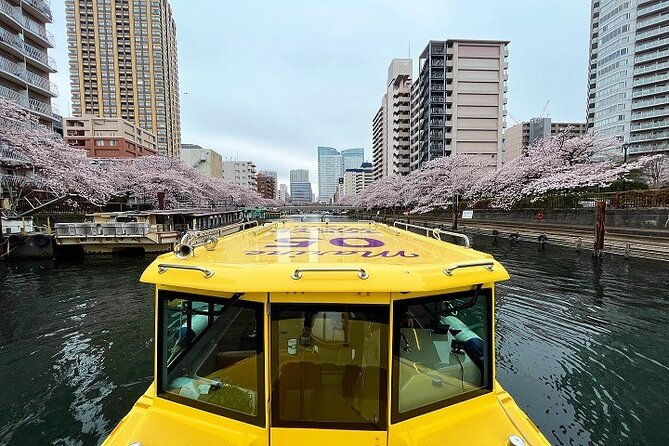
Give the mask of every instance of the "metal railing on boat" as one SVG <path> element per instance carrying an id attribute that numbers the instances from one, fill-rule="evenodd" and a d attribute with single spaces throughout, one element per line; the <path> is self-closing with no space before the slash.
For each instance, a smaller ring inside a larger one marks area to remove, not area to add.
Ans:
<path id="1" fill-rule="evenodd" d="M 464 247 L 470 248 L 470 240 L 466 235 L 459 233 L 448 231 L 443 230 L 438 228 L 430 228 L 399 221 L 395 221 L 392 226 L 396 227 L 403 226 L 405 230 L 409 231 L 409 227 L 410 228 L 421 230 L 425 232 L 425 236 L 430 237 L 430 236 L 440 241 L 444 241 L 441 237 L 442 234 L 454 237 L 460 239 L 464 241 Z"/>

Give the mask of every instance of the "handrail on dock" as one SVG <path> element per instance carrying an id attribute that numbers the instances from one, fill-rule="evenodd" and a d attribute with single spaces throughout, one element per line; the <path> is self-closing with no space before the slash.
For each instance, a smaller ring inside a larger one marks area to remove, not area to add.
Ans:
<path id="1" fill-rule="evenodd" d="M 438 228 L 430 228 L 399 221 L 395 221 L 392 226 L 397 227 L 400 225 L 404 226 L 404 229 L 408 231 L 408 228 L 412 228 L 421 230 L 425 231 L 425 236 L 430 238 L 430 235 L 436 239 L 440 241 L 445 241 L 441 239 L 441 234 L 445 234 L 453 237 L 462 239 L 464 242 L 464 247 L 470 248 L 470 240 L 466 235 L 459 233 L 448 231 L 442 230 Z"/>

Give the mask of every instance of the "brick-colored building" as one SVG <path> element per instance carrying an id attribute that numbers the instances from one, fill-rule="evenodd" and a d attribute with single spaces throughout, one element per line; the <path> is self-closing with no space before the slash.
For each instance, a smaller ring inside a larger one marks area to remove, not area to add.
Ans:
<path id="1" fill-rule="evenodd" d="M 81 148 L 87 151 L 88 156 L 94 158 L 134 158 L 140 156 L 158 154 L 157 140 L 155 135 L 121 118 L 101 118 L 89 116 L 78 118 L 65 117 L 63 129 L 65 141 L 72 146 Z"/>
<path id="2" fill-rule="evenodd" d="M 271 199 L 275 199 L 275 194 L 276 186 L 275 179 L 271 176 L 260 173 L 261 174 L 257 174 L 257 189 L 259 194 L 264 198 Z"/>

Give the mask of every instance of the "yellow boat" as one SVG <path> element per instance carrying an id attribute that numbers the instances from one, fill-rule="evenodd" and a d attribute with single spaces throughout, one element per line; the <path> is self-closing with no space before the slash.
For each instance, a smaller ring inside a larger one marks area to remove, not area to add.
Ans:
<path id="1" fill-rule="evenodd" d="M 104 445 L 374 445 L 549 445 L 544 436 L 495 379 L 494 284 L 510 276 L 492 256 L 470 249 L 467 236 L 409 225 L 391 227 L 373 222 L 341 223 L 278 222 L 261 225 L 246 222 L 237 233 L 218 237 L 220 232 L 187 234 L 174 252 L 158 257 L 142 275 L 141 281 L 155 284 L 155 380 L 106 440 Z M 460 243 L 446 243 L 445 238 L 455 237 Z"/>

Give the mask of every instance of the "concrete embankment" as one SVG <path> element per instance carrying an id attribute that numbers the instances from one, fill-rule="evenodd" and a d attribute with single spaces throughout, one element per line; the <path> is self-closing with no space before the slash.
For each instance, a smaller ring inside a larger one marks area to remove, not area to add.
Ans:
<path id="1" fill-rule="evenodd" d="M 594 220 L 591 226 L 566 222 L 556 223 L 543 219 L 539 221 L 535 218 L 519 220 L 498 220 L 474 218 L 459 220 L 458 232 L 477 234 L 507 239 L 513 243 L 527 242 L 559 246 L 578 251 L 592 251 L 594 244 Z M 609 216 L 607 212 L 607 222 L 604 246 L 604 253 L 637 258 L 644 258 L 669 261 L 669 230 L 657 224 L 649 225 L 645 227 L 616 226 L 608 225 Z M 449 230 L 452 226 L 452 216 L 443 215 L 411 216 L 410 223 Z M 407 221 L 406 216 L 390 215 L 373 215 L 366 217 L 390 224 L 394 221 Z M 640 212 L 634 221 L 639 223 L 652 220 Z M 663 213 L 657 212 L 658 218 L 665 218 L 667 210 Z"/>

